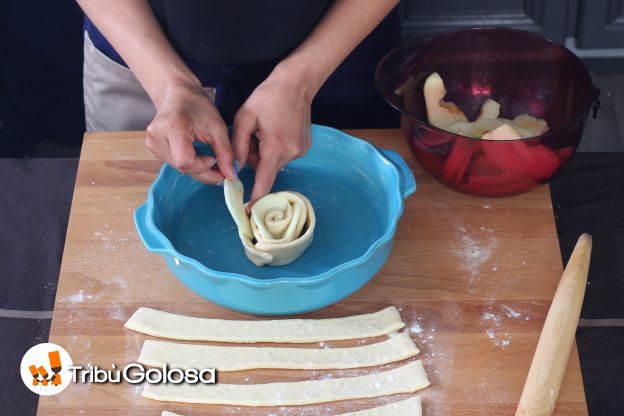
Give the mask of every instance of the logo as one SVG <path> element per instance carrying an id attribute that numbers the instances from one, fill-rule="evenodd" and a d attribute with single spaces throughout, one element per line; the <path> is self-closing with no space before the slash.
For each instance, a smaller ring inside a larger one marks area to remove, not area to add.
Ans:
<path id="1" fill-rule="evenodd" d="M 65 349 L 53 343 L 43 343 L 34 346 L 27 351 L 21 361 L 20 371 L 23 382 L 32 392 L 41 395 L 54 395 L 61 392 L 71 383 L 120 383 L 139 384 L 143 383 L 156 384 L 178 384 L 182 383 L 189 384 L 201 383 L 206 384 L 216 384 L 216 369 L 212 368 L 198 369 L 189 368 L 185 369 L 171 368 L 165 363 L 160 367 L 145 368 L 142 364 L 130 363 L 126 365 L 122 369 L 113 364 L 109 370 L 94 366 L 73 365 L 72 359 Z"/>
<path id="2" fill-rule="evenodd" d="M 42 343 L 32 347 L 27 351 L 22 359 L 20 367 L 20 371 L 23 382 L 31 391 L 39 395 L 54 395 L 64 390 L 72 382 L 72 372 L 70 369 L 73 365 L 71 358 L 65 349 L 53 343 Z"/>

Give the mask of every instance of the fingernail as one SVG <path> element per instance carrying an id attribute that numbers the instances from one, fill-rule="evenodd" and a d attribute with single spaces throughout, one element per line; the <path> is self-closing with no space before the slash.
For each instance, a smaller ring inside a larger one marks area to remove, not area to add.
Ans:
<path id="1" fill-rule="evenodd" d="M 213 168 L 217 163 L 217 159 L 215 157 L 210 163 L 209 168 Z"/>
<path id="2" fill-rule="evenodd" d="M 238 174 L 240 170 L 240 165 L 238 161 L 236 159 L 234 162 L 234 173 L 236 177 L 237 178 L 238 178 Z"/>

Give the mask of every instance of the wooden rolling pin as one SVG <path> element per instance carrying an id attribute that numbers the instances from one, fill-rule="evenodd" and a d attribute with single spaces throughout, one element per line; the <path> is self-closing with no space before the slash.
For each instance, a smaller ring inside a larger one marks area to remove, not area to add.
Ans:
<path id="1" fill-rule="evenodd" d="M 516 412 L 516 416 L 543 416 L 552 415 L 570 354 L 578 324 L 586 286 L 592 246 L 592 237 L 588 234 L 582 234 L 578 241 L 561 278 L 545 321 Z"/>

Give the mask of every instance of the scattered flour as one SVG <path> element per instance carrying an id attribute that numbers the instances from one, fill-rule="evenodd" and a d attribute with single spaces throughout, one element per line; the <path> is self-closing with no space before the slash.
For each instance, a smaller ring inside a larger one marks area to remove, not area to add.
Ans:
<path id="1" fill-rule="evenodd" d="M 74 304 L 82 303 L 83 302 L 85 298 L 84 291 L 83 289 L 80 289 L 78 293 L 71 295 L 63 297 L 63 301 L 68 302 Z"/>
<path id="2" fill-rule="evenodd" d="M 409 331 L 411 333 L 420 334 L 423 332 L 423 328 L 422 327 L 419 323 L 415 321 L 411 326 L 410 324 Z"/>
<path id="3" fill-rule="evenodd" d="M 71 295 L 64 296 L 62 300 L 64 302 L 72 304 L 79 304 L 88 301 L 96 300 L 115 291 L 115 292 L 124 293 L 123 289 L 128 286 L 125 278 L 121 276 L 113 276 L 111 277 L 104 277 L 101 279 L 88 281 L 78 292 Z"/>
<path id="4" fill-rule="evenodd" d="M 493 236 L 489 235 L 484 238 L 477 238 L 467 233 L 466 228 L 460 227 L 459 231 L 461 235 L 459 239 L 461 246 L 455 249 L 455 254 L 462 260 L 462 270 L 468 273 L 466 280 L 468 291 L 471 293 L 475 293 L 479 290 L 480 272 L 482 265 L 488 261 L 494 252 L 497 246 L 497 241 Z"/>
<path id="5" fill-rule="evenodd" d="M 512 337 L 505 329 L 508 321 L 518 319 L 522 324 L 531 319 L 529 314 L 524 314 L 514 309 L 510 306 L 505 304 L 497 304 L 493 301 L 489 301 L 485 309 L 481 314 L 480 325 L 485 328 L 485 335 L 491 340 L 494 345 L 504 348 L 510 345 Z"/>
<path id="6" fill-rule="evenodd" d="M 501 304 L 500 306 L 504 311 L 506 315 L 510 318 L 512 318 L 516 319 L 521 317 L 523 315 L 522 314 L 516 311 L 509 306 L 504 304 Z"/>
<path id="7" fill-rule="evenodd" d="M 124 312 L 118 303 L 114 303 L 107 309 L 108 315 L 109 313 L 109 318 L 118 321 L 122 321 L 126 322 L 127 318 Z"/>

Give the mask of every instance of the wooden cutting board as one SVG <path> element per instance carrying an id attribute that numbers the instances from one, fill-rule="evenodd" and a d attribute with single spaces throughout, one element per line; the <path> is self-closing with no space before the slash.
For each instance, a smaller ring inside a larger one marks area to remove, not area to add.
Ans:
<path id="1" fill-rule="evenodd" d="M 524 195 L 501 199 L 476 198 L 453 192 L 434 181 L 412 158 L 399 130 L 360 130 L 348 132 L 382 147 L 397 150 L 414 170 L 419 191 L 407 201 L 388 263 L 366 287 L 337 305 L 304 316 L 310 318 L 338 317 L 375 311 L 392 304 L 397 306 L 415 342 L 422 349 L 421 356 L 433 384 L 422 393 L 425 415 L 511 415 L 515 410 L 546 313 L 562 272 L 562 265 L 548 186 L 544 186 Z M 151 338 L 122 328 L 124 323 L 140 305 L 195 316 L 232 319 L 260 319 L 226 310 L 197 297 L 174 278 L 159 256 L 148 253 L 140 241 L 133 224 L 133 211 L 145 200 L 147 190 L 161 166 L 146 149 L 142 132 L 86 134 L 77 177 L 49 341 L 67 348 L 75 364 L 92 364 L 108 370 L 113 363 L 120 367 L 137 359 L 144 340 Z M 163 409 L 194 415 L 333 415 L 367 408 L 405 398 L 410 395 L 287 408 L 253 408 L 162 403 L 140 397 L 142 386 L 123 384 L 72 384 L 59 395 L 40 398 L 38 415 L 159 415 Z M 340 371 L 292 371 L 260 370 L 220 374 L 219 382 L 254 383 L 361 375 L 381 368 Z M 588 415 L 577 352 L 574 346 L 554 414 L 567 416 Z M 304 345 L 313 348 L 356 345 L 359 341 Z"/>

